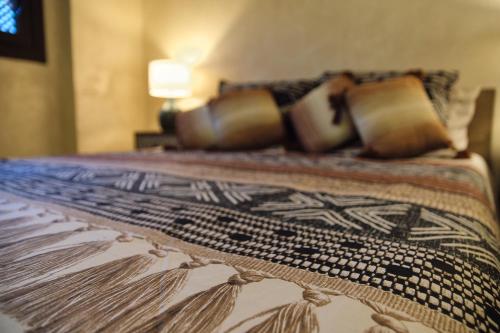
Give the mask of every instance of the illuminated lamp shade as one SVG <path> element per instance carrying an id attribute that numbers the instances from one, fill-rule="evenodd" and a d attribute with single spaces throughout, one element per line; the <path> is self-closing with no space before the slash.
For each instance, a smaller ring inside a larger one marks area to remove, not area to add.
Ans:
<path id="1" fill-rule="evenodd" d="M 174 60 L 155 60 L 150 62 L 148 70 L 149 74 L 148 76 L 149 80 L 149 95 L 156 97 L 169 98 L 169 99 L 189 97 L 191 94 L 191 69 L 185 64 L 173 61 Z"/>
<path id="2" fill-rule="evenodd" d="M 159 123 L 164 133 L 171 134 L 175 133 L 175 123 L 176 115 L 178 111 L 175 106 L 175 99 L 187 97 L 191 96 L 191 69 L 186 64 L 167 59 L 163 60 L 155 60 L 150 62 L 148 70 L 149 90 L 149 94 L 154 97 L 167 98 L 159 113 Z"/>

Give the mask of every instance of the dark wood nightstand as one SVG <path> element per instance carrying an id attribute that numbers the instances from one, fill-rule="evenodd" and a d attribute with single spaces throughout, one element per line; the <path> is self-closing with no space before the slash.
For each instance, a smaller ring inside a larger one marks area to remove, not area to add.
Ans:
<path id="1" fill-rule="evenodd" d="M 161 146 L 167 149 L 178 149 L 178 143 L 175 135 L 158 132 L 136 132 L 135 135 L 135 145 L 136 149 L 141 149 L 148 148 L 157 147 Z"/>

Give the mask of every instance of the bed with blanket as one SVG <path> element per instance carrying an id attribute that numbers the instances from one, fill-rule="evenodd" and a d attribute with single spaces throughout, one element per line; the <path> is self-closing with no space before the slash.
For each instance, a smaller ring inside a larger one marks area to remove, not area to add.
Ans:
<path id="1" fill-rule="evenodd" d="M 243 152 L 155 151 L 116 154 L 4 160 L 0 164 L 0 331 L 7 332 L 342 332 L 396 333 L 445 332 L 500 332 L 499 259 L 499 233 L 491 184 L 485 159 L 478 154 L 456 159 L 433 156 L 385 160 L 358 157 L 357 148 L 348 148 L 329 154 L 307 154 L 276 149 Z"/>
<path id="2" fill-rule="evenodd" d="M 1 311 L 35 331 L 176 332 L 276 332 L 280 328 L 294 328 L 293 332 L 338 331 L 363 331 L 373 326 L 389 327 L 396 332 L 465 332 L 470 329 L 485 332 L 498 332 L 499 294 L 498 229 L 489 185 L 478 154 L 467 160 L 454 160 L 425 158 L 387 162 L 360 159 L 347 154 L 314 158 L 272 151 L 256 153 L 171 153 L 155 152 L 101 156 L 8 161 L 0 164 Z"/>

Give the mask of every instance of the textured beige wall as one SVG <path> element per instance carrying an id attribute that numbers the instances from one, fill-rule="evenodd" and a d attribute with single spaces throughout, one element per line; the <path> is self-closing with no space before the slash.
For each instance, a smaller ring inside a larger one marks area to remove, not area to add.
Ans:
<path id="1" fill-rule="evenodd" d="M 248 80 L 307 77 L 318 74 L 327 69 L 402 69 L 419 67 L 431 69 L 449 68 L 461 70 L 463 85 L 480 85 L 500 88 L 500 0 L 357 0 L 343 1 L 321 0 L 206 0 L 188 1 L 166 0 L 147 0 L 145 4 L 145 28 L 146 60 L 168 56 L 173 57 L 189 48 L 198 48 L 203 55 L 201 63 L 196 67 L 197 78 L 195 93 L 199 96 L 209 96 L 215 93 L 218 79 Z M 496 151 L 500 152 L 500 114 L 496 122 Z M 157 109 L 159 101 L 149 98 L 149 110 Z M 500 113 L 500 102 L 496 106 Z"/>
<path id="2" fill-rule="evenodd" d="M 0 58 L 0 156 L 23 156 L 69 154 L 75 152 L 75 128 L 73 114 L 73 92 L 71 68 L 71 57 L 69 24 L 69 0 L 44 0 L 44 12 L 47 62 L 43 63 L 7 58 Z"/>
<path id="3" fill-rule="evenodd" d="M 147 93 L 146 63 L 144 59 L 143 44 L 143 0 L 71 0 L 71 11 L 73 66 L 77 126 L 78 148 L 79 153 L 129 150 L 133 148 L 133 136 L 135 131 L 144 128 L 147 115 L 144 111 Z"/>

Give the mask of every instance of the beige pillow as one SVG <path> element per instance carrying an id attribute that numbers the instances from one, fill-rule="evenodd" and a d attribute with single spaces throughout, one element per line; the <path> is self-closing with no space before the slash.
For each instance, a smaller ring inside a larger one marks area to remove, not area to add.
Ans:
<path id="1" fill-rule="evenodd" d="M 179 112 L 176 116 L 176 135 L 181 147 L 189 149 L 204 149 L 213 148 L 216 144 L 216 135 L 213 126 L 209 106 L 202 106 L 202 107 L 186 112 Z"/>
<path id="2" fill-rule="evenodd" d="M 391 158 L 415 156 L 435 149 L 444 148 L 451 146 L 451 141 L 444 126 L 435 112 L 420 80 L 413 76 L 406 76 L 379 82 L 369 83 L 357 86 L 349 90 L 346 97 L 354 123 L 364 143 L 366 156 Z"/>
<path id="3" fill-rule="evenodd" d="M 468 127 L 474 115 L 476 100 L 480 92 L 480 87 L 456 87 L 451 90 L 450 99 L 447 108 L 448 119 L 446 125 L 450 137 L 455 148 L 460 151 L 468 149 Z"/>
<path id="4" fill-rule="evenodd" d="M 311 152 L 319 152 L 334 148 L 352 139 L 356 136 L 356 131 L 345 105 L 338 105 L 336 110 L 331 101 L 331 97 L 336 98 L 342 104 L 345 91 L 355 85 L 353 81 L 346 75 L 343 75 L 329 80 L 324 83 L 310 92 L 292 107 L 290 114 L 292 122 L 300 142 L 305 150 Z"/>
<path id="5" fill-rule="evenodd" d="M 213 126 L 216 134 L 216 146 L 220 149 L 238 149 L 261 148 L 280 142 L 284 136 L 284 129 L 280 112 L 271 94 L 267 90 L 259 89 L 254 90 L 245 90 L 226 93 L 210 103 Z"/>

